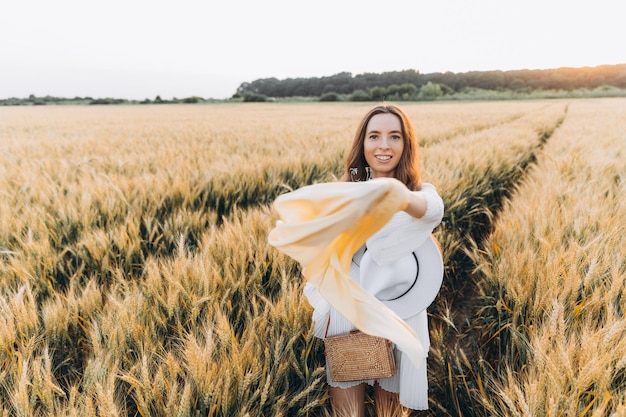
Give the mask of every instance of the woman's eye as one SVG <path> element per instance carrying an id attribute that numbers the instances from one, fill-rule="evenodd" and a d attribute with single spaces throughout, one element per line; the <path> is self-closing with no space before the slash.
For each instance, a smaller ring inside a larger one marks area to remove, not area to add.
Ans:
<path id="1" fill-rule="evenodd" d="M 376 135 L 372 134 L 371 136 L 370 134 L 368 138 L 371 140 L 376 140 L 378 137 L 378 135 Z"/>
<path id="2" fill-rule="evenodd" d="M 401 136 L 399 135 L 392 135 L 392 140 L 400 140 L 401 138 Z"/>

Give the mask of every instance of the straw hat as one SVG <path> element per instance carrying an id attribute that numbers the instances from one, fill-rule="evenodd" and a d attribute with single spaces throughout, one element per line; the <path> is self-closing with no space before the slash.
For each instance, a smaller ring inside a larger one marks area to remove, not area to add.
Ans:
<path id="1" fill-rule="evenodd" d="M 406 319 L 422 312 L 433 302 L 441 287 L 443 278 L 443 261 L 439 247 L 432 235 L 427 238 L 425 242 L 413 252 L 390 264 L 380 265 L 375 262 L 366 249 L 362 249 L 354 255 L 351 270 L 351 275 L 359 278 L 360 285 L 375 296 L 401 318 Z"/>

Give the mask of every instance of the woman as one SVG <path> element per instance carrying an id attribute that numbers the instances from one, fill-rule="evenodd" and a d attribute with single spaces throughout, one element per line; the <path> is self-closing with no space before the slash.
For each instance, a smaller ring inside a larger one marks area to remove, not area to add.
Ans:
<path id="1" fill-rule="evenodd" d="M 407 202 L 402 212 L 397 212 L 389 223 L 406 224 L 411 233 L 409 239 L 425 248 L 414 251 L 422 256 L 417 266 L 420 281 L 414 271 L 404 272 L 405 266 L 393 265 L 374 265 L 368 257 L 369 264 L 378 268 L 373 277 L 368 277 L 361 266 L 366 260 L 366 247 L 362 248 L 354 254 L 350 272 L 351 278 L 382 300 L 395 300 L 396 304 L 405 303 L 397 309 L 396 313 L 402 312 L 401 318 L 415 331 L 427 352 L 429 344 L 426 305 L 420 307 L 406 295 L 416 284 L 430 278 L 422 273 L 429 270 L 430 257 L 440 257 L 439 251 L 426 248 L 432 231 L 441 221 L 443 214 L 443 203 L 434 186 L 421 182 L 420 173 L 418 143 L 412 123 L 403 110 L 392 104 L 382 104 L 371 109 L 360 122 L 348 157 L 342 181 L 365 181 L 380 178 L 395 178 L 406 186 Z M 379 415 L 400 415 L 402 405 L 414 409 L 428 409 L 426 364 L 417 367 L 402 357 L 402 352 L 395 351 L 400 370 L 394 376 L 377 380 L 346 382 L 336 382 L 327 374 L 331 404 L 336 416 L 365 416 L 365 390 L 367 385 L 374 385 L 374 399 Z M 327 304 L 313 285 L 306 283 L 305 294 L 314 309 L 315 335 L 321 338 L 350 331 L 354 326 Z M 407 275 L 408 290 L 402 289 L 402 277 L 390 288 L 385 288 L 385 283 L 375 279 L 386 274 L 390 276 Z M 441 276 L 435 277 L 426 286 L 432 297 L 424 302 L 429 305 L 439 288 Z M 374 235 L 365 245 L 373 252 L 375 247 L 386 241 Z M 434 275 L 443 274 L 441 259 L 431 261 L 434 266 Z M 389 306 L 394 311 L 395 305 L 390 302 Z M 416 308 L 407 314 L 406 309 Z M 377 248 L 381 252 L 386 248 Z"/>

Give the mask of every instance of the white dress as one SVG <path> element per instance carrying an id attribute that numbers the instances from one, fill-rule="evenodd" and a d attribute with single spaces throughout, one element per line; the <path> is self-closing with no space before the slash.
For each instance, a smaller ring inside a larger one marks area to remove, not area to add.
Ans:
<path id="1" fill-rule="evenodd" d="M 403 353 L 396 348 L 396 358 L 399 370 L 394 376 L 382 379 L 345 382 L 336 382 L 332 380 L 327 368 L 327 383 L 333 387 L 350 388 L 364 382 L 373 385 L 376 381 L 385 391 L 399 393 L 400 402 L 403 406 L 417 410 L 424 410 L 428 408 L 428 391 L 426 359 L 422 365 L 417 367 L 407 358 L 403 358 Z M 304 294 L 314 309 L 312 317 L 316 337 L 322 338 L 347 332 L 355 328 L 351 323 L 327 303 L 312 283 L 306 283 L 304 290 Z M 425 182 L 422 188 L 427 204 L 427 209 L 425 215 L 418 219 L 410 218 L 415 227 L 405 228 L 412 233 L 393 240 L 401 246 L 403 240 L 425 241 L 441 221 L 443 214 L 443 203 L 434 186 Z M 416 333 L 425 351 L 428 351 L 430 343 L 426 310 L 404 320 Z M 363 247 L 354 256 L 350 271 L 350 277 L 359 283 L 359 270 L 358 263 L 363 253 Z M 385 256 L 385 250 L 398 250 L 398 248 L 371 248 L 368 244 L 368 250 L 378 250 L 380 256 Z M 395 216 L 403 215 L 409 217 L 404 213 L 399 213 Z"/>

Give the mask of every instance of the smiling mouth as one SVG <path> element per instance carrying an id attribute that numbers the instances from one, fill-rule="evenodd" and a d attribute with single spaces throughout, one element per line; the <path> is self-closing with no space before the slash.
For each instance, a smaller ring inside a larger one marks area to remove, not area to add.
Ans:
<path id="1" fill-rule="evenodd" d="M 387 161 L 391 159 L 391 156 L 387 155 L 383 155 L 379 156 L 375 156 L 376 159 L 380 161 Z"/>

